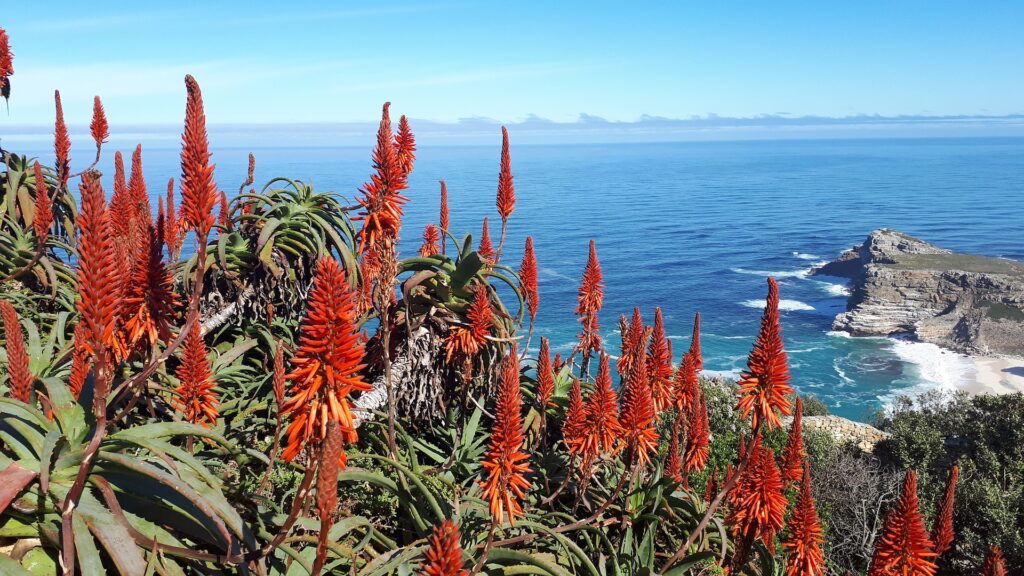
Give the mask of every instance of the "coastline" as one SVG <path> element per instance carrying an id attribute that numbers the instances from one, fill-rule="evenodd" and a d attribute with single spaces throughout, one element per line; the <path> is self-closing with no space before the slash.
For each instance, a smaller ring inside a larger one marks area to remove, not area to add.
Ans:
<path id="1" fill-rule="evenodd" d="M 971 395 L 992 394 L 1008 394 L 1020 392 L 1024 392 L 1024 358 L 1004 356 L 970 356 L 974 369 L 973 380 L 964 383 L 960 388 Z"/>

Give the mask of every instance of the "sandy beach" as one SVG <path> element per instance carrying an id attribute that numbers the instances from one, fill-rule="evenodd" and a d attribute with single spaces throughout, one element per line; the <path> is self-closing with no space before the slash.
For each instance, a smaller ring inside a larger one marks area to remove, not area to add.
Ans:
<path id="1" fill-rule="evenodd" d="M 982 394 L 1005 394 L 1017 392 L 1024 392 L 1024 358 L 980 356 L 972 358 L 975 368 L 972 380 L 968 375 L 968 380 L 963 384 L 962 389 L 973 395 Z"/>

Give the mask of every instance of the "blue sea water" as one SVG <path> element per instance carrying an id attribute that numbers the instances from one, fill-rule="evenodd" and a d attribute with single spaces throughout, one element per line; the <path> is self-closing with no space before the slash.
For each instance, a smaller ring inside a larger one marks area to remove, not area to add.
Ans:
<path id="1" fill-rule="evenodd" d="M 790 356 L 794 387 L 823 399 L 835 414 L 865 420 L 896 393 L 955 385 L 972 374 L 966 359 L 931 346 L 878 338 L 850 338 L 829 332 L 833 316 L 846 308 L 843 280 L 806 277 L 806 270 L 862 240 L 874 228 L 892 227 L 957 251 L 1024 260 L 1024 139 L 755 141 L 652 144 L 514 146 L 513 165 L 518 202 L 509 226 L 505 263 L 517 268 L 525 235 L 533 235 L 539 261 L 541 305 L 536 333 L 549 338 L 555 350 L 569 353 L 578 327 L 572 310 L 590 239 L 595 239 L 605 278 L 606 296 L 601 322 L 608 342 L 617 350 L 617 317 L 639 306 L 649 322 L 656 306 L 663 308 L 667 330 L 678 356 L 687 347 L 694 311 L 701 311 L 706 370 L 733 376 L 743 367 L 758 326 L 769 274 L 780 281 L 784 338 Z M 437 221 L 440 178 L 448 182 L 453 231 L 470 231 L 478 238 L 483 215 L 490 215 L 495 243 L 500 229 L 494 206 L 500 141 L 491 147 L 422 147 L 411 178 L 402 249 L 407 256 L 416 251 L 424 224 Z M 366 148 L 256 148 L 258 182 L 280 175 L 311 181 L 318 187 L 353 197 L 370 172 L 369 141 Z M 144 155 L 147 180 L 154 196 L 165 190 L 167 178 L 178 174 L 176 149 L 149 147 Z M 247 150 L 214 146 L 218 181 L 225 190 L 236 190 L 244 177 Z M 110 175 L 109 159 L 100 166 Z"/>

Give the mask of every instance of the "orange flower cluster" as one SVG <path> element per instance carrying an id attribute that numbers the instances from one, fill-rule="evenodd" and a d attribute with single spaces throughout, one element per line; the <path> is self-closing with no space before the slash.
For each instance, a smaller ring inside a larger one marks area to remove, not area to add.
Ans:
<path id="1" fill-rule="evenodd" d="M 662 310 L 658 306 L 655 310 L 655 319 L 648 352 L 647 361 L 655 411 L 659 413 L 669 407 L 673 402 L 672 384 L 673 378 L 672 351 L 670 342 L 666 337 Z"/>
<path id="2" fill-rule="evenodd" d="M 428 576 L 468 576 L 469 571 L 465 569 L 458 527 L 453 521 L 446 519 L 438 526 L 433 529 L 433 533 L 428 542 L 428 547 L 424 555 L 424 562 L 421 566 L 421 574 Z"/>
<path id="3" fill-rule="evenodd" d="M 173 290 L 173 278 L 163 259 L 160 230 L 163 226 L 162 215 L 158 215 L 157 224 L 148 226 L 148 234 L 144 235 L 136 248 L 129 281 L 124 292 L 120 315 L 124 343 L 128 350 L 137 349 L 147 352 L 153 348 L 158 341 L 166 342 L 170 337 L 176 308 L 178 304 L 178 296 Z"/>
<path id="4" fill-rule="evenodd" d="M 539 306 L 538 277 L 538 273 L 536 256 L 534 251 L 533 240 L 531 236 L 527 236 L 525 243 L 524 251 L 519 273 L 521 289 L 525 299 L 531 323 L 535 321 L 536 316 Z"/>
<path id="5" fill-rule="evenodd" d="M 36 237 L 37 246 L 44 246 L 48 238 L 49 230 L 53 220 L 52 203 L 42 170 L 40 163 L 36 161 L 33 167 L 35 182 L 35 207 L 33 221 L 33 227 Z"/>
<path id="6" fill-rule="evenodd" d="M 439 224 L 442 234 L 442 252 L 443 254 L 446 242 L 446 236 L 448 232 L 450 223 L 449 222 L 448 193 L 446 184 L 444 180 L 440 180 L 440 195 Z"/>
<path id="7" fill-rule="evenodd" d="M 55 116 L 54 149 L 56 161 L 55 168 L 58 180 L 61 188 L 66 188 L 70 174 L 70 161 L 69 157 L 71 144 L 64 118 L 60 94 L 59 91 L 55 91 L 55 104 L 56 112 Z"/>
<path id="8" fill-rule="evenodd" d="M 4 29 L 0 27 L 0 83 L 5 89 L 5 97 L 6 99 L 8 77 L 14 74 L 13 61 L 13 55 L 10 49 L 8 32 Z"/>
<path id="9" fill-rule="evenodd" d="M 894 508 L 887 514 L 882 535 L 876 542 L 868 576 L 934 576 L 937 568 L 933 560 L 936 556 L 932 542 L 925 527 L 923 517 L 919 510 L 916 473 L 912 470 L 907 470 L 901 495 Z"/>
<path id="10" fill-rule="evenodd" d="M 364 223 L 358 234 L 360 253 L 365 254 L 371 251 L 391 250 L 398 237 L 403 213 L 402 207 L 408 199 L 399 192 L 407 188 L 407 176 L 412 167 L 414 145 L 412 141 L 404 142 L 403 147 L 412 144 L 412 149 L 405 148 L 405 156 L 400 159 L 400 154 L 392 133 L 390 114 L 390 102 L 384 104 L 377 135 L 377 142 L 373 154 L 373 166 L 375 173 L 371 175 L 371 180 L 362 187 L 363 196 L 357 200 L 364 209 L 355 219 Z M 403 162 L 408 162 L 408 170 L 403 166 Z"/>
<path id="11" fill-rule="evenodd" d="M 425 228 L 423 234 L 423 242 L 418 252 L 421 257 L 429 257 L 438 254 L 440 250 L 439 243 L 441 239 L 441 235 L 436 225 L 432 224 L 428 224 Z"/>
<path id="12" fill-rule="evenodd" d="M 576 309 L 576 313 L 582 326 L 579 336 L 580 343 L 577 349 L 588 359 L 590 354 L 601 349 L 600 327 L 598 321 L 598 314 L 602 307 L 603 301 L 603 276 L 597 255 L 595 243 L 591 240 L 589 246 L 588 260 L 583 275 L 578 295 L 578 305 Z"/>
<path id="13" fill-rule="evenodd" d="M 689 351 L 688 351 L 694 362 L 694 370 L 700 372 L 703 368 L 703 362 L 700 341 L 700 324 L 701 320 L 699 310 L 695 315 Z"/>
<path id="14" fill-rule="evenodd" d="M 769 290 L 759 333 L 747 362 L 747 370 L 741 373 L 738 389 L 739 399 L 737 409 L 741 411 L 744 418 L 750 416 L 752 427 L 757 428 L 763 423 L 768 429 L 782 426 L 779 414 L 786 415 L 790 414 L 790 405 L 787 396 L 794 392 L 789 383 L 790 378 L 787 357 L 783 346 L 778 309 L 779 300 L 778 286 L 773 277 L 768 279 Z"/>
<path id="15" fill-rule="evenodd" d="M 695 361 L 693 355 L 689 352 L 683 354 L 683 357 L 677 369 L 675 377 L 673 381 L 673 402 L 676 409 L 681 412 L 686 413 L 690 411 L 695 404 L 700 391 L 698 374 L 695 365 Z"/>
<path id="16" fill-rule="evenodd" d="M 94 96 L 94 102 L 93 117 L 90 126 L 91 135 L 98 149 L 109 139 L 109 126 L 102 103 L 99 96 Z"/>
<path id="17" fill-rule="evenodd" d="M 645 350 L 650 331 L 646 331 L 641 337 L 634 340 L 632 352 L 632 365 L 624 381 L 620 422 L 623 429 L 623 438 L 630 451 L 630 455 L 642 466 L 646 465 L 657 451 L 658 434 L 655 427 L 657 418 L 653 400 Z"/>
<path id="18" fill-rule="evenodd" d="M 551 363 L 549 347 L 549 342 L 547 338 L 542 337 L 540 341 L 540 346 L 538 354 L 537 373 L 537 392 L 538 408 L 543 411 L 548 407 L 553 406 L 552 398 L 554 393 L 555 386 L 553 369 Z"/>
<path id="19" fill-rule="evenodd" d="M 167 202 L 164 223 L 164 227 L 162 231 L 163 239 L 168 251 L 168 256 L 171 261 L 176 260 L 179 248 L 181 244 L 181 222 L 177 219 L 174 198 L 174 180 L 169 178 L 166 194 Z"/>
<path id="20" fill-rule="evenodd" d="M 91 356 L 104 363 L 112 359 L 117 348 L 117 318 L 120 277 L 121 270 L 115 259 L 115 252 L 112 240 L 114 236 L 101 185 L 94 173 L 87 173 L 80 186 L 81 206 L 77 222 L 79 234 L 77 246 L 78 252 L 77 291 L 79 298 L 76 304 L 82 327 L 81 339 L 76 338 L 75 345 L 84 347 Z"/>
<path id="21" fill-rule="evenodd" d="M 496 200 L 496 204 L 497 210 L 502 219 L 504 225 L 514 211 L 516 199 L 511 168 L 510 155 L 509 138 L 507 129 L 503 126 L 501 130 L 502 132 L 502 143 L 499 178 Z"/>
<path id="22" fill-rule="evenodd" d="M 482 231 L 479 245 L 477 251 L 481 259 L 488 264 L 494 264 L 496 254 L 491 239 L 489 229 L 488 217 L 484 216 L 483 220 Z"/>
<path id="23" fill-rule="evenodd" d="M 1002 552 L 1000 546 L 993 546 L 986 556 L 984 563 L 982 567 L 980 576 L 1008 576 L 1009 573 L 1006 568 Z"/>
<path id="24" fill-rule="evenodd" d="M 397 163 L 400 171 L 406 177 L 412 172 L 415 159 L 416 144 L 414 135 L 411 130 L 406 115 L 400 117 L 398 130 L 396 134 L 394 143 Z"/>
<path id="25" fill-rule="evenodd" d="M 83 340 L 84 324 L 80 323 L 75 327 L 74 334 L 74 341 L 76 344 L 73 352 L 69 378 L 69 388 L 75 398 L 79 398 L 82 389 L 91 369 L 89 355 L 85 347 L 77 344 Z"/>
<path id="26" fill-rule="evenodd" d="M 624 433 L 619 417 L 618 396 L 613 387 L 608 354 L 601 354 L 598 375 L 595 384 L 595 389 L 587 400 L 584 411 L 584 428 L 582 432 L 582 450 L 586 458 L 592 461 L 602 454 L 616 454 L 619 449 L 618 442 Z"/>
<path id="27" fill-rule="evenodd" d="M 645 333 L 645 328 L 639 308 L 634 307 L 631 318 L 627 323 L 625 316 L 620 316 L 619 321 L 619 326 L 621 337 L 621 352 L 617 362 L 617 372 L 620 377 L 624 378 L 631 372 L 634 362 L 634 352 L 637 347 L 637 340 Z"/>
<path id="28" fill-rule="evenodd" d="M 309 293 L 306 315 L 301 325 L 299 346 L 291 361 L 294 368 L 286 377 L 292 383 L 291 394 L 282 407 L 282 414 L 292 418 L 287 430 L 288 443 L 281 457 L 290 462 L 307 444 L 320 442 L 325 438 L 327 422 L 333 420 L 339 423 L 346 443 L 357 441 L 349 397 L 352 392 L 369 390 L 370 386 L 364 382 L 361 372 L 363 368 L 363 347 L 356 322 L 356 302 L 338 262 L 332 258 L 323 258 L 317 264 L 312 287 Z M 344 468 L 346 457 L 343 451 L 338 464 Z"/>
<path id="29" fill-rule="evenodd" d="M 729 518 L 734 534 L 737 539 L 738 556 L 741 560 L 756 539 L 761 539 L 770 550 L 774 543 L 775 535 L 780 532 L 783 526 L 787 502 L 784 491 L 781 473 L 776 463 L 774 451 L 763 445 L 759 435 L 745 448 L 750 452 L 748 464 L 742 471 L 730 495 L 731 508 Z M 741 448 L 741 459 L 745 456 Z"/>
<path id="30" fill-rule="evenodd" d="M 181 362 L 175 373 L 181 384 L 174 390 L 176 396 L 171 400 L 176 409 L 182 412 L 186 421 L 208 427 L 215 425 L 219 416 L 218 405 L 218 395 L 213 389 L 215 384 L 198 322 L 194 322 L 184 340 Z"/>
<path id="31" fill-rule="evenodd" d="M 783 541 L 783 547 L 788 555 L 786 561 L 786 576 L 822 576 L 825 572 L 825 563 L 821 547 L 824 538 L 811 490 L 810 471 L 804 468 L 798 499 L 788 524 L 788 535 Z"/>
<path id="32" fill-rule="evenodd" d="M 782 456 L 782 467 L 784 478 L 787 482 L 799 482 L 803 476 L 805 465 L 804 461 L 807 455 L 804 446 L 802 434 L 802 419 L 803 405 L 801 397 L 797 397 L 794 417 L 788 435 L 787 443 Z"/>
<path id="33" fill-rule="evenodd" d="M 707 463 L 710 452 L 709 446 L 710 432 L 706 400 L 698 387 L 697 394 L 697 400 L 691 408 L 685 459 L 685 469 L 687 473 L 702 471 Z"/>
<path id="34" fill-rule="evenodd" d="M 959 473 L 959 467 L 955 465 L 951 468 L 946 489 L 937 509 L 936 517 L 931 536 L 936 556 L 940 556 L 951 548 L 955 536 L 953 525 L 953 513 L 955 494 Z"/>
<path id="35" fill-rule="evenodd" d="M 490 444 L 482 463 L 486 477 L 481 483 L 485 495 L 490 504 L 490 511 L 495 523 L 503 523 L 506 514 L 510 523 L 514 525 L 515 517 L 523 513 L 519 500 L 523 498 L 530 484 L 526 477 L 530 470 L 527 454 L 521 451 L 523 444 L 523 421 L 521 413 L 522 396 L 520 388 L 518 358 L 514 347 L 503 360 L 495 410 L 495 418 L 491 433 Z"/>
<path id="36" fill-rule="evenodd" d="M 563 440 L 570 455 L 583 454 L 584 441 L 587 427 L 586 418 L 586 407 L 582 398 L 581 383 L 578 378 L 574 378 L 568 395 L 568 402 L 562 425 Z"/>
<path id="37" fill-rule="evenodd" d="M 680 412 L 676 417 L 672 430 L 672 435 L 667 458 L 664 470 L 664 476 L 670 478 L 675 482 L 679 483 L 683 482 L 684 478 L 682 474 L 682 462 L 679 443 L 680 429 L 682 423 L 683 417 Z"/>
<path id="38" fill-rule="evenodd" d="M 34 380 L 29 368 L 29 359 L 25 349 L 24 340 L 18 315 L 12 304 L 5 300 L 0 300 L 0 319 L 2 319 L 5 335 L 8 364 L 7 369 L 9 377 L 11 395 L 14 399 L 28 403 Z"/>
<path id="39" fill-rule="evenodd" d="M 219 198 L 214 179 L 214 166 L 210 164 L 210 157 L 203 100 L 199 85 L 191 75 L 186 75 L 185 80 L 187 91 L 187 99 L 185 123 L 182 139 L 181 165 L 182 173 L 181 179 L 182 217 L 187 224 L 200 238 L 205 239 L 214 223 L 213 208 Z"/>
<path id="40" fill-rule="evenodd" d="M 487 286 L 483 283 L 477 283 L 474 292 L 474 299 L 467 311 L 466 315 L 470 323 L 469 327 L 459 326 L 453 328 L 446 341 L 446 361 L 451 362 L 455 357 L 472 358 L 487 344 L 487 339 L 491 334 L 494 318 Z"/>

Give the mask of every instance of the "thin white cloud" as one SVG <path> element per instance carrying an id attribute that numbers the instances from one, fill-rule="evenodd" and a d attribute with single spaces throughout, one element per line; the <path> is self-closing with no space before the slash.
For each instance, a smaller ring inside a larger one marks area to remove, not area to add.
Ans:
<path id="1" fill-rule="evenodd" d="M 103 28 L 117 28 L 147 22 L 159 21 L 175 16 L 178 12 L 167 10 L 162 11 L 142 12 L 127 12 L 83 18 L 53 19 L 46 19 L 30 21 L 20 24 L 18 29 L 28 32 L 64 32 Z"/>

